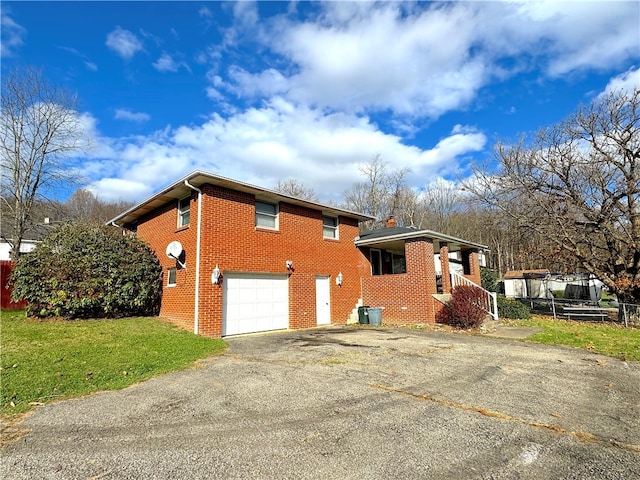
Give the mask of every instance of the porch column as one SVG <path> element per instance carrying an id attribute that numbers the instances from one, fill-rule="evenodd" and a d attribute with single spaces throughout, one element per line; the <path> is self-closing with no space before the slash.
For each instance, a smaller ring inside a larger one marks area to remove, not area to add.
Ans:
<path id="1" fill-rule="evenodd" d="M 444 242 L 440 244 L 440 260 L 442 276 L 442 290 L 444 294 L 451 294 L 451 280 L 449 264 L 449 255 L 448 244 Z"/>
<path id="2" fill-rule="evenodd" d="M 475 251 L 463 251 L 462 253 L 464 273 L 465 277 L 478 285 L 481 285 L 481 276 L 480 269 L 479 254 Z"/>

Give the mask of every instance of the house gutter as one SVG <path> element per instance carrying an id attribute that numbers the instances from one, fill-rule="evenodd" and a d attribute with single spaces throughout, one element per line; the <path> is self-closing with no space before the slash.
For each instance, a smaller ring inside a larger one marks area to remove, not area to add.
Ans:
<path id="1" fill-rule="evenodd" d="M 425 237 L 450 242 L 472 247 L 487 251 L 487 246 L 468 241 L 430 230 L 417 230 L 419 231 L 405 233 L 389 236 L 372 238 L 370 239 L 358 237 L 354 240 L 355 246 L 363 246 L 387 242 L 397 240 L 404 240 L 414 238 Z"/>
<path id="2" fill-rule="evenodd" d="M 201 223 L 202 201 L 202 191 L 198 188 L 190 184 L 188 180 L 184 180 L 184 185 L 197 192 L 198 192 L 198 204 L 197 227 L 196 252 L 195 287 L 194 314 L 194 333 L 199 334 L 199 295 L 200 273 L 200 261 L 201 239 Z"/>

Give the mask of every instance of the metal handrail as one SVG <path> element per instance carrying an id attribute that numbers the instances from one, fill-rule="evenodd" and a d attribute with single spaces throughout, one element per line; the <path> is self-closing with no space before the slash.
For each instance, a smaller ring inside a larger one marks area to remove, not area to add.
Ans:
<path id="1" fill-rule="evenodd" d="M 497 321 L 498 319 L 497 294 L 493 292 L 491 292 L 483 288 L 479 285 L 460 274 L 456 272 L 450 272 L 452 289 L 458 286 L 471 286 L 479 288 L 484 293 L 486 302 L 483 307 L 492 318 Z"/>

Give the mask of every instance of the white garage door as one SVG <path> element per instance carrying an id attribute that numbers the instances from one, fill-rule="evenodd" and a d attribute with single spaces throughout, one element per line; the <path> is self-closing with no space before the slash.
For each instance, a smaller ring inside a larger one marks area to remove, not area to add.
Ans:
<path id="1" fill-rule="evenodd" d="M 260 274 L 226 274 L 222 283 L 224 287 L 223 336 L 288 328 L 289 322 L 288 275 Z"/>

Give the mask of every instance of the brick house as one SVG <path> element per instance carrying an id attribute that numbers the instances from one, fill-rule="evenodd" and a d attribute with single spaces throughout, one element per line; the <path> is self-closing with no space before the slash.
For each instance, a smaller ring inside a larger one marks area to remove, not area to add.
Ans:
<path id="1" fill-rule="evenodd" d="M 215 337 L 270 330 L 307 328 L 327 324 L 346 324 L 349 319 L 357 318 L 357 306 L 364 304 L 384 307 L 384 323 L 434 322 L 436 283 L 434 244 L 442 254 L 449 247 L 459 248 L 468 265 L 466 275 L 480 284 L 477 250 L 484 247 L 423 230 L 391 228 L 360 234 L 359 223 L 372 218 L 367 215 L 300 199 L 201 171 L 195 171 L 108 222 L 133 232 L 155 251 L 163 267 L 163 291 L 160 315 L 198 334 Z M 448 272 L 448 254 L 442 262 L 442 272 Z M 443 282 L 443 293 L 450 291 L 449 280 Z"/>

